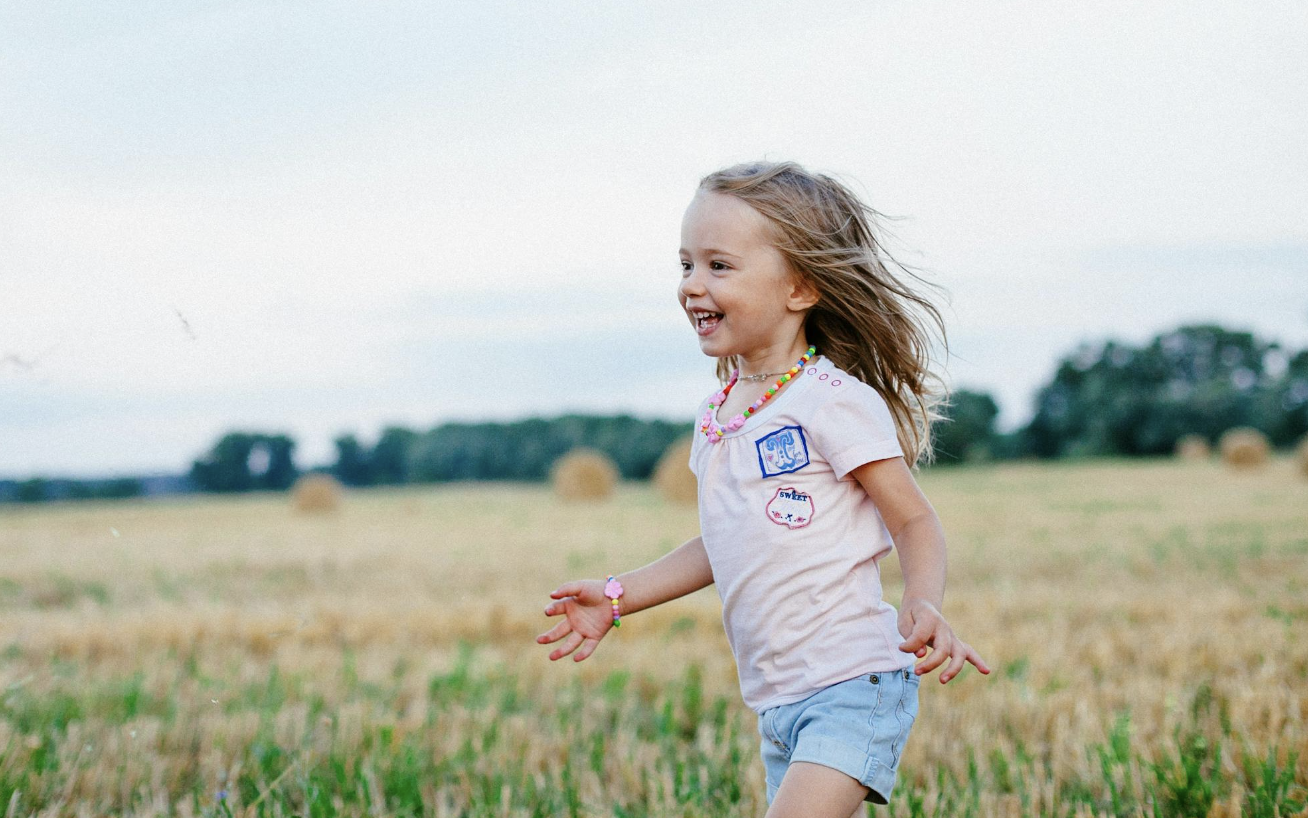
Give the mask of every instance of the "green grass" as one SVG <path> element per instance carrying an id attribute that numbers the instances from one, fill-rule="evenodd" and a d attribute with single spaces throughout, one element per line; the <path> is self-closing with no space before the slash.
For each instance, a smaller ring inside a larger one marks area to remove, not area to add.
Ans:
<path id="1" fill-rule="evenodd" d="M 350 653 L 342 652 L 340 671 L 349 699 L 375 705 L 356 742 L 345 739 L 310 677 L 285 674 L 274 665 L 266 679 L 246 685 L 223 705 L 228 713 L 257 713 L 260 726 L 252 742 L 228 749 L 240 774 L 234 781 L 202 781 L 197 765 L 184 765 L 177 795 L 201 814 L 300 815 L 431 814 L 434 799 L 450 798 L 468 818 L 503 815 L 505 807 L 534 816 L 717 816 L 741 814 L 750 767 L 759 763 L 753 715 L 724 696 L 706 697 L 700 667 L 693 663 L 672 683 L 644 695 L 634 688 L 631 673 L 617 669 L 588 687 L 577 678 L 542 694 L 499 665 L 477 674 L 472 670 L 476 647 L 464 642 L 454 668 L 429 678 L 422 727 L 401 725 L 397 700 L 404 664 L 395 667 L 396 687 L 359 682 Z M 983 816 L 985 797 L 1011 796 L 1032 814 L 1074 815 L 1080 806 L 1105 816 L 1206 816 L 1211 805 L 1239 791 L 1245 814 L 1270 818 L 1297 814 L 1305 808 L 1305 789 L 1294 781 L 1298 753 L 1238 746 L 1221 700 L 1202 684 L 1163 750 L 1146 759 L 1135 747 L 1129 709 L 1116 713 L 1104 727 L 1105 739 L 1087 748 L 1097 774 L 1086 779 L 1056 780 L 1057 812 L 1036 813 L 1035 782 L 1055 780 L 1050 758 L 1016 739 L 1012 753 L 981 747 L 966 748 L 967 772 L 961 778 L 948 769 L 904 770 L 885 815 Z M 18 792 L 19 814 L 57 798 L 68 771 L 74 722 L 92 720 L 121 725 L 142 717 L 179 718 L 171 696 L 148 692 L 139 673 L 72 689 L 57 688 L 36 696 L 18 686 L 0 697 L 0 714 L 17 733 L 0 766 L 0 802 L 8 803 Z M 611 737 L 621 735 L 629 747 L 645 747 L 653 764 L 630 772 L 641 782 L 636 788 L 612 781 Z M 305 703 L 302 743 L 290 746 L 277 740 L 273 716 L 293 703 Z M 132 793 L 103 791 L 100 812 L 130 812 L 149 808 Z M 520 763 L 536 736 L 550 737 L 557 745 L 543 771 Z M 1018 659 L 1003 668 L 1004 675 L 1020 680 L 1026 663 Z M 527 719 L 528 733 L 506 729 L 507 718 Z M 587 774 L 607 809 L 584 795 Z M 178 684 L 188 680 L 185 664 L 179 663 Z"/>

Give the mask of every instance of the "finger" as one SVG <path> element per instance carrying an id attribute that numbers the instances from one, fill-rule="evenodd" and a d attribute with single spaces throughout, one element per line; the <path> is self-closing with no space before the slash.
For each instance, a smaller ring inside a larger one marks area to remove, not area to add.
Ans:
<path id="1" fill-rule="evenodd" d="M 973 663 L 982 674 L 990 674 L 990 668 L 973 648 L 967 647 L 967 659 Z"/>
<path id="2" fill-rule="evenodd" d="M 956 651 L 951 658 L 947 667 L 940 675 L 940 682 L 943 684 L 956 677 L 966 663 L 966 652 L 962 651 Z"/>
<path id="3" fill-rule="evenodd" d="M 574 632 L 568 636 L 566 641 L 560 647 L 555 649 L 548 657 L 553 661 L 567 655 L 577 648 L 584 639 L 581 634 Z"/>
<path id="4" fill-rule="evenodd" d="M 577 651 L 573 658 L 578 662 L 583 660 L 591 655 L 599 643 L 599 640 L 592 638 L 587 638 L 583 641 L 581 649 Z"/>
<path id="5" fill-rule="evenodd" d="M 565 596 L 580 594 L 580 582 L 575 582 L 566 583 L 551 593 L 551 597 L 556 599 Z"/>
<path id="6" fill-rule="evenodd" d="M 909 637 L 905 641 L 900 644 L 899 649 L 904 652 L 919 653 L 919 656 L 924 655 L 918 652 L 924 649 L 931 634 L 932 628 L 930 623 L 924 619 L 916 623 Z"/>
<path id="7" fill-rule="evenodd" d="M 937 668 L 941 664 L 951 655 L 952 641 L 949 637 L 942 638 L 938 635 L 935 640 L 932 654 L 919 666 L 921 674 L 926 674 Z"/>
<path id="8" fill-rule="evenodd" d="M 915 625 L 909 636 L 900 643 L 899 650 L 906 652 L 915 652 L 925 646 L 925 640 L 929 633 L 929 629 L 924 628 L 925 623 L 920 623 Z"/>
<path id="9" fill-rule="evenodd" d="M 566 612 L 566 606 L 567 598 L 550 603 L 544 610 L 544 611 L 547 616 L 552 616 L 564 613 Z"/>
<path id="10" fill-rule="evenodd" d="M 571 631 L 571 623 L 565 618 L 549 631 L 537 637 L 538 643 L 545 644 L 556 641 Z"/>

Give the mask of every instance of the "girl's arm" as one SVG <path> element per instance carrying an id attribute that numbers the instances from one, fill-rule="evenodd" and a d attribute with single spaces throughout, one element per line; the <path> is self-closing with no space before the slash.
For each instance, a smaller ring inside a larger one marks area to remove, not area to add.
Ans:
<path id="1" fill-rule="evenodd" d="M 899 646 L 900 650 L 924 658 L 927 644 L 932 648 L 931 656 L 916 669 L 920 676 L 938 667 L 947 659 L 952 660 L 940 676 L 941 683 L 946 683 L 960 672 L 967 661 L 971 661 L 982 673 L 988 674 L 990 669 L 974 649 L 955 635 L 941 612 L 944 598 L 947 556 L 944 532 L 935 511 L 916 483 L 902 456 L 866 463 L 850 472 L 864 488 L 877 506 L 898 551 L 905 587 L 899 614 L 901 636 L 906 629 L 910 635 Z"/>
<path id="2" fill-rule="evenodd" d="M 943 529 L 933 509 L 910 518 L 890 531 L 896 547 L 905 583 L 903 602 L 905 606 L 912 600 L 921 599 L 930 603 L 938 610 L 942 610 L 945 587 L 947 554 Z"/>
<path id="3" fill-rule="evenodd" d="M 624 615 L 653 607 L 702 589 L 713 583 L 713 575 L 701 535 L 697 535 L 671 552 L 644 567 L 616 576 L 623 587 L 623 594 L 619 601 L 619 614 Z"/>
<path id="4" fill-rule="evenodd" d="M 713 575 L 701 536 L 697 536 L 645 567 L 615 576 L 623 587 L 618 610 L 620 617 L 646 609 L 701 589 L 713 583 Z M 576 580 L 564 584 L 550 594 L 556 601 L 545 607 L 545 615 L 551 616 L 561 613 L 567 615 L 554 628 L 536 638 L 537 643 L 546 644 L 567 636 L 568 640 L 549 654 L 551 661 L 567 655 L 581 645 L 573 661 L 581 661 L 591 654 L 602 638 L 612 627 L 612 601 L 602 594 L 607 580 Z"/>

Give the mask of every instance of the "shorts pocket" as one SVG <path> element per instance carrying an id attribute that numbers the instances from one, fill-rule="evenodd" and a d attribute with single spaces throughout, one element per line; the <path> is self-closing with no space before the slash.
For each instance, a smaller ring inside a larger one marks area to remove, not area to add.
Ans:
<path id="1" fill-rule="evenodd" d="M 779 714 L 779 707 L 774 707 L 762 715 L 765 739 L 767 740 L 784 753 L 788 759 L 791 754 L 791 750 L 779 734 L 776 728 L 776 720 Z"/>

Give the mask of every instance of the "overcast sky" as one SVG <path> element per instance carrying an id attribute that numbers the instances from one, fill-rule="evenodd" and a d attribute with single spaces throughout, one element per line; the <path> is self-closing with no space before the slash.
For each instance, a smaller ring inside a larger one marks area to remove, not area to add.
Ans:
<path id="1" fill-rule="evenodd" d="M 181 472 L 228 429 L 292 433 L 302 468 L 330 460 L 333 436 L 351 430 L 369 442 L 390 422 L 425 429 L 446 420 L 619 411 L 686 421 L 717 380 L 676 300 L 680 219 L 700 176 L 750 159 L 792 159 L 845 180 L 892 221 L 892 248 L 948 294 L 938 295 L 950 336 L 949 383 L 995 394 L 1004 430 L 1030 419 L 1033 392 L 1079 341 L 1142 341 L 1186 321 L 1215 321 L 1299 348 L 1308 345 L 1308 59 L 1304 3 L 752 3 L 280 3 L 31 3 L 0 5 L 0 476 Z"/>

